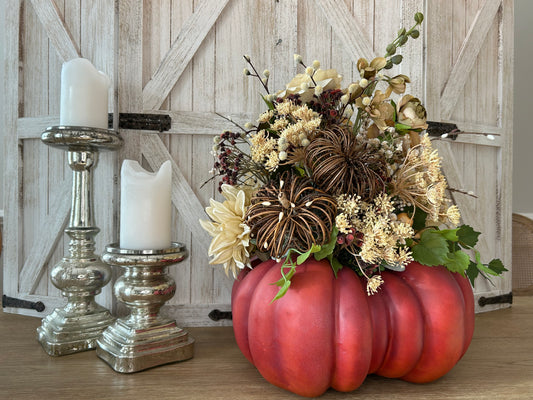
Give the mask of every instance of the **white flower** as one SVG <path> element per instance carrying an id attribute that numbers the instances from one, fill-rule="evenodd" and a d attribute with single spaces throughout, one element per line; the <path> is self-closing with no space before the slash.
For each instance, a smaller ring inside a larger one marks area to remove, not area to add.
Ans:
<path id="1" fill-rule="evenodd" d="M 205 208 L 212 221 L 199 220 L 201 225 L 213 238 L 209 247 L 208 252 L 212 258 L 209 264 L 223 264 L 227 275 L 230 270 L 236 278 L 239 269 L 249 266 L 250 229 L 243 220 L 247 209 L 250 203 L 251 191 L 247 188 L 240 188 L 228 185 L 222 185 L 222 193 L 226 200 L 222 203 L 211 199 L 209 207 Z"/>
<path id="2" fill-rule="evenodd" d="M 367 79 L 364 78 L 359 81 L 359 85 L 361 88 L 365 88 L 367 87 L 369 83 Z"/>
<path id="3" fill-rule="evenodd" d="M 312 67 L 316 70 L 320 68 L 320 62 L 318 60 L 314 60 L 312 64 Z"/>
<path id="4" fill-rule="evenodd" d="M 302 56 L 298 54 L 294 54 L 294 59 L 296 63 L 301 63 L 302 61 Z"/>

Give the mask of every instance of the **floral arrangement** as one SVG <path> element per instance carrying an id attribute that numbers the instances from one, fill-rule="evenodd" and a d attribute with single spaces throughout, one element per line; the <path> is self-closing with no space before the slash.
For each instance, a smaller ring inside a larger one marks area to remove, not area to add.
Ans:
<path id="1" fill-rule="evenodd" d="M 428 266 L 444 265 L 451 271 L 469 275 L 472 284 L 477 275 L 498 275 L 506 270 L 499 259 L 483 265 L 475 246 L 480 233 L 467 225 L 460 225 L 460 212 L 448 195 L 449 188 L 441 169 L 441 161 L 427 133 L 426 110 L 419 99 L 405 92 L 410 79 L 404 75 L 388 76 L 385 71 L 402 62 L 402 56 L 395 52 L 411 38 L 416 40 L 423 15 L 417 12 L 413 28 L 400 30 L 396 39 L 387 46 L 385 55 L 369 62 L 362 57 L 356 64 L 360 79 L 342 88 L 342 76 L 334 69 L 322 70 L 318 60 L 307 66 L 298 54 L 293 58 L 305 71 L 293 78 L 283 90 L 271 93 L 268 86 L 270 71 L 258 73 L 249 56 L 243 56 L 247 64 L 244 74 L 258 79 L 266 93 L 263 98 L 267 108 L 254 123 L 248 123 L 235 132 L 226 131 L 214 139 L 214 177 L 221 177 L 218 188 L 226 200 L 222 202 L 212 200 L 206 210 L 212 221 L 200 221 L 213 238 L 209 250 L 212 264 L 223 264 L 226 271 L 236 276 L 239 270 L 251 266 L 251 260 L 271 257 L 282 262 L 277 298 L 282 297 L 289 288 L 297 266 L 313 255 L 317 260 L 328 259 L 335 273 L 345 266 L 367 278 L 367 295 L 375 293 L 384 282 L 380 274 L 385 268 L 401 271 L 413 260 Z"/>

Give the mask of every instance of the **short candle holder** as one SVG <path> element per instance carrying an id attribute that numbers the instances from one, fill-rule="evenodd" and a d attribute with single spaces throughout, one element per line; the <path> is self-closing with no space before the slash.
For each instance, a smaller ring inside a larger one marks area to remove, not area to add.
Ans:
<path id="1" fill-rule="evenodd" d="M 118 244 L 110 244 L 101 258 L 108 264 L 125 268 L 125 273 L 114 284 L 114 293 L 118 300 L 124 303 L 130 310 L 130 315 L 124 318 L 117 319 L 115 323 L 108 327 L 97 341 L 96 354 L 116 371 L 122 373 L 130 373 L 169 363 L 187 360 L 193 357 L 194 341 L 187 332 L 178 327 L 175 321 L 161 317 L 159 313 L 161 307 L 174 296 L 176 288 L 175 281 L 166 274 L 166 266 L 181 262 L 189 254 L 183 244 L 173 242 L 170 248 L 162 250 L 133 250 L 120 248 Z"/>
<path id="2" fill-rule="evenodd" d="M 54 126 L 46 129 L 41 138 L 45 144 L 63 149 L 68 151 L 68 162 L 73 172 L 72 197 L 69 226 L 64 231 L 70 237 L 69 254 L 54 266 L 50 274 L 51 280 L 67 299 L 67 304 L 62 308 L 58 308 L 42 320 L 42 325 L 37 329 L 38 339 L 45 351 L 52 356 L 59 356 L 82 351 L 94 349 L 96 345 L 96 340 L 100 335 L 114 320 L 110 312 L 95 301 L 95 297 L 109 281 L 111 277 L 111 269 L 94 254 L 95 248 L 94 236 L 100 231 L 93 221 L 92 200 L 92 169 L 96 166 L 99 150 L 117 150 L 122 144 L 122 138 L 111 130 L 87 127 L 65 126 Z"/>

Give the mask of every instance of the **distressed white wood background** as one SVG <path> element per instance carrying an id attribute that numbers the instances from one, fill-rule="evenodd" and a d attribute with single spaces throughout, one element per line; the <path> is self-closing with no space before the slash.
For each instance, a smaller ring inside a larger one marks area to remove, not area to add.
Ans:
<path id="1" fill-rule="evenodd" d="M 480 198 L 476 200 L 456 194 L 466 222 L 485 233 L 480 247 L 486 260 L 499 256 L 511 268 L 511 186 L 513 6 L 512 0 L 464 0 L 442 1 L 402 0 L 109 0 L 84 1 L 78 0 L 7 0 L 5 17 L 6 37 L 3 89 L 7 96 L 2 117 L 5 135 L 6 181 L 14 183 L 5 195 L 4 293 L 13 297 L 44 301 L 47 313 L 64 301 L 49 280 L 48 271 L 64 253 L 66 240 L 62 232 L 70 202 L 70 175 L 63 152 L 43 146 L 38 137 L 47 126 L 58 123 L 61 63 L 79 55 L 87 58 L 112 78 L 115 90 L 110 95 L 110 112 L 162 112 L 172 115 L 172 129 L 162 134 L 121 129 L 126 145 L 119 154 L 102 153 L 95 175 L 95 220 L 102 231 L 97 237 L 97 251 L 117 239 L 118 167 L 123 158 L 137 159 L 155 170 L 165 159 L 173 159 L 174 238 L 185 243 L 191 257 L 169 270 L 177 283 L 177 293 L 164 310 L 186 326 L 215 324 L 206 317 L 213 308 L 229 309 L 232 280 L 218 268 L 208 265 L 207 250 L 210 239 L 197 223 L 209 198 L 216 195 L 214 183 L 202 186 L 212 166 L 212 136 L 233 126 L 214 113 L 228 115 L 242 123 L 254 119 L 263 109 L 258 82 L 242 75 L 244 54 L 249 54 L 259 70 L 271 69 L 271 89 L 281 88 L 297 71 L 292 55 L 299 52 L 308 63 L 318 58 L 324 68 L 335 68 L 343 75 L 345 85 L 357 77 L 355 62 L 361 55 L 368 59 L 381 54 L 401 26 L 411 26 L 415 11 L 425 12 L 424 33 L 402 50 L 404 61 L 395 71 L 409 75 L 413 82 L 407 91 L 425 100 L 430 120 L 456 122 L 462 130 L 497 134 L 495 142 L 478 135 L 461 136 L 456 142 L 439 141 L 446 174 L 454 187 L 474 191 Z M 480 280 L 476 284 L 476 298 L 511 292 L 510 276 L 496 281 L 494 286 Z M 100 302 L 116 311 L 110 283 L 98 298 Z M 33 311 L 11 308 L 8 312 L 43 316 Z"/>

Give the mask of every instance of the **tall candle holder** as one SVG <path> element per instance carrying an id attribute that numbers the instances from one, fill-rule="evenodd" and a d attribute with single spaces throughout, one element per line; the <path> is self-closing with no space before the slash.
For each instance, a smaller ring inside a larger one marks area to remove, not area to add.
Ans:
<path id="1" fill-rule="evenodd" d="M 51 280 L 67 299 L 67 304 L 62 308 L 57 308 L 42 321 L 42 325 L 37 329 L 38 339 L 45 351 L 52 356 L 59 356 L 94 349 L 96 345 L 96 340 L 101 334 L 114 320 L 109 310 L 96 303 L 95 297 L 109 281 L 111 277 L 111 269 L 94 254 L 95 248 L 94 236 L 101 230 L 93 223 L 92 204 L 93 200 L 92 169 L 96 166 L 99 150 L 116 150 L 122 145 L 123 139 L 111 130 L 87 127 L 69 126 L 54 126 L 46 129 L 42 134 L 41 139 L 45 144 L 67 150 L 69 167 L 73 170 L 72 197 L 69 226 L 64 231 L 70 237 L 69 254 L 53 267 L 50 274 Z"/>
<path id="2" fill-rule="evenodd" d="M 187 257 L 188 253 L 184 245 L 173 241 L 170 248 L 161 250 L 133 250 L 120 248 L 118 243 L 107 246 L 102 258 L 108 264 L 125 268 L 125 273 L 114 284 L 114 293 L 118 300 L 124 303 L 130 310 L 130 315 L 124 318 L 117 319 L 115 323 L 108 327 L 97 341 L 96 354 L 117 372 L 130 373 L 165 364 L 186 360 L 193 357 L 194 341 L 187 332 L 178 327 L 175 321 L 162 317 L 159 313 L 161 307 L 174 296 L 176 288 L 175 281 L 166 274 L 166 268 L 170 265 L 180 262 Z"/>

